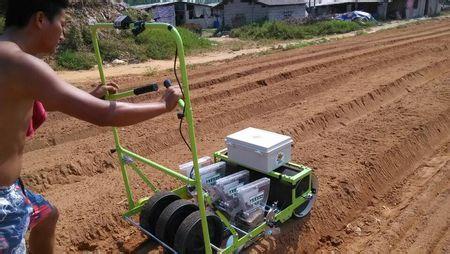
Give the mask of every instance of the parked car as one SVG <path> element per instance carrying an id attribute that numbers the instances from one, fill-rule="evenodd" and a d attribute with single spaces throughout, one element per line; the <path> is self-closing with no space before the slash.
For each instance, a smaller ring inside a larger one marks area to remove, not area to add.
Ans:
<path id="1" fill-rule="evenodd" d="M 349 21 L 361 21 L 365 22 L 370 21 L 375 21 L 374 17 L 369 13 L 361 11 L 351 11 L 353 12 L 349 12 L 340 14 L 336 14 L 334 17 L 334 19 L 338 20 Z"/>

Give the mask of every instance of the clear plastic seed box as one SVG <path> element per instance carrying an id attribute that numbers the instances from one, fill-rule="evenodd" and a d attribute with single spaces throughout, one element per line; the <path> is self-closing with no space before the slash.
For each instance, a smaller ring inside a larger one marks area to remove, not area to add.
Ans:
<path id="1" fill-rule="evenodd" d="M 219 207 L 230 214 L 233 214 L 233 212 L 238 206 L 239 201 L 237 197 L 237 188 L 241 187 L 248 183 L 250 174 L 248 170 L 243 170 L 238 172 L 222 178 L 217 180 L 212 196 L 214 202 L 218 202 Z"/>
<path id="2" fill-rule="evenodd" d="M 179 165 L 179 169 L 182 174 L 188 177 L 190 177 L 191 172 L 193 172 L 193 161 L 189 161 L 189 162 Z M 199 159 L 198 158 L 199 168 L 205 167 L 209 165 L 213 164 L 213 162 L 212 158 L 208 156 L 204 156 Z"/>
<path id="3" fill-rule="evenodd" d="M 242 211 L 242 219 L 246 221 L 251 225 L 257 214 L 264 214 L 264 210 L 268 199 L 270 187 L 270 178 L 262 178 L 238 188 L 236 190 L 239 201 L 240 210 Z"/>

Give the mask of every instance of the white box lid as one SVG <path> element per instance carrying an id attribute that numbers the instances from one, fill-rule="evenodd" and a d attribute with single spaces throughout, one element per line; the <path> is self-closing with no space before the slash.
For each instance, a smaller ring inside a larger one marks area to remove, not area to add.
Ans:
<path id="1" fill-rule="evenodd" d="M 280 147 L 288 144 L 293 142 L 291 137 L 272 132 L 250 127 L 230 135 L 226 137 L 227 144 L 245 147 L 251 149 L 259 151 L 265 153 L 269 153 L 274 150 Z"/>

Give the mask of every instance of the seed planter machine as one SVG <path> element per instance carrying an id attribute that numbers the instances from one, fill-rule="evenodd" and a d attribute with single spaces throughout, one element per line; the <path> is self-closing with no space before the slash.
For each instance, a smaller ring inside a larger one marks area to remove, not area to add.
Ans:
<path id="1" fill-rule="evenodd" d="M 317 180 L 310 168 L 290 161 L 292 138 L 283 135 L 253 128 L 248 128 L 230 135 L 226 139 L 226 149 L 215 152 L 211 157 L 198 157 L 194 122 L 182 39 L 176 28 L 169 24 L 161 23 L 148 23 L 141 21 L 132 21 L 128 16 L 121 16 L 112 23 L 99 23 L 91 25 L 93 42 L 102 84 L 106 83 L 99 46 L 98 30 L 105 29 L 131 30 L 135 36 L 147 29 L 166 29 L 174 38 L 177 48 L 175 56 L 174 72 L 184 96 L 179 102 L 180 111 L 177 118 L 187 121 L 189 143 L 182 137 L 192 153 L 192 162 L 181 165 L 178 170 L 171 169 L 124 148 L 120 143 L 119 130 L 113 127 L 115 150 L 118 156 L 129 208 L 123 215 L 124 219 L 139 229 L 151 239 L 162 245 L 167 252 L 184 254 L 199 253 L 236 253 L 249 246 L 261 237 L 277 233 L 281 224 L 292 218 L 304 218 L 309 214 L 317 196 L 318 185 Z M 184 183 L 184 186 L 171 191 L 160 191 L 138 166 L 137 162 L 147 165 L 168 175 Z M 135 199 L 129 181 L 128 173 L 133 170 L 153 192 L 152 196 Z M 114 101 L 159 90 L 156 83 L 116 94 L 107 95 L 106 99 Z M 178 79 L 176 68 L 177 57 L 179 61 L 181 76 L 181 83 Z M 164 86 L 169 87 L 172 83 L 166 79 Z M 139 222 L 132 219 L 139 216 Z"/>

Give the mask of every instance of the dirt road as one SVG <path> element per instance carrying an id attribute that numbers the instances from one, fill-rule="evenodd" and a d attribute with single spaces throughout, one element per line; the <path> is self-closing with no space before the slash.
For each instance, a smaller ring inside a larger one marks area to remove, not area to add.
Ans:
<path id="1" fill-rule="evenodd" d="M 281 235 L 259 241 L 249 253 L 358 252 L 425 252 L 448 253 L 450 244 L 449 226 L 450 110 L 450 19 L 444 19 L 345 39 L 325 44 L 263 56 L 251 56 L 235 60 L 213 63 L 191 70 L 190 75 L 200 154 L 207 155 L 225 146 L 223 139 L 226 135 L 250 126 L 278 132 L 292 136 L 295 142 L 293 149 L 293 160 L 313 167 L 320 182 L 319 198 L 311 216 L 307 222 L 293 221 L 283 224 Z M 120 215 L 126 209 L 123 186 L 115 155 L 109 152 L 113 145 L 113 138 L 109 128 L 98 128 L 58 113 L 52 113 L 49 120 L 34 139 L 29 141 L 24 163 L 24 176 L 27 185 L 41 192 L 58 207 L 61 213 L 57 239 L 58 246 L 64 251 L 86 251 L 115 252 L 119 251 L 158 252 L 157 248 L 143 244 L 143 239 L 139 233 L 121 220 Z M 132 150 L 172 167 L 189 160 L 189 152 L 179 136 L 176 115 L 172 113 L 121 131 L 124 144 Z M 172 76 L 167 71 L 150 80 L 146 77 L 128 76 L 115 78 L 124 88 Z M 173 188 L 180 184 L 148 168 L 144 171 L 163 189 Z M 133 186 L 137 195 L 151 194 L 139 181 L 134 181 Z M 80 87 L 89 88 L 88 84 L 79 84 Z M 149 100 L 147 96 L 134 101 Z"/>
<path id="2" fill-rule="evenodd" d="M 228 60 L 252 54 L 261 54 L 276 49 L 290 47 L 303 43 L 313 42 L 320 43 L 325 41 L 338 40 L 344 38 L 357 36 L 359 32 L 368 33 L 373 33 L 385 29 L 389 29 L 406 25 L 417 22 L 422 22 L 431 18 L 424 18 L 420 19 L 401 20 L 382 23 L 378 26 L 370 27 L 360 31 L 346 33 L 333 35 L 328 35 L 321 37 L 304 40 L 296 40 L 279 42 L 268 45 L 260 45 L 242 41 L 236 38 L 209 38 L 222 44 L 217 50 L 187 57 L 186 61 L 188 65 L 207 65 L 211 62 Z M 144 75 L 158 71 L 163 71 L 173 68 L 173 60 L 151 60 L 146 62 L 134 64 L 116 65 L 106 64 L 104 69 L 105 73 L 108 77 L 120 77 L 128 75 Z M 58 71 L 59 76 L 68 82 L 73 83 L 77 83 L 88 82 L 92 80 L 98 79 L 98 70 L 94 68 L 90 70 L 74 71 Z M 444 14 L 439 19 L 447 18 L 448 14 Z M 242 44 L 242 48 L 238 45 Z"/>

